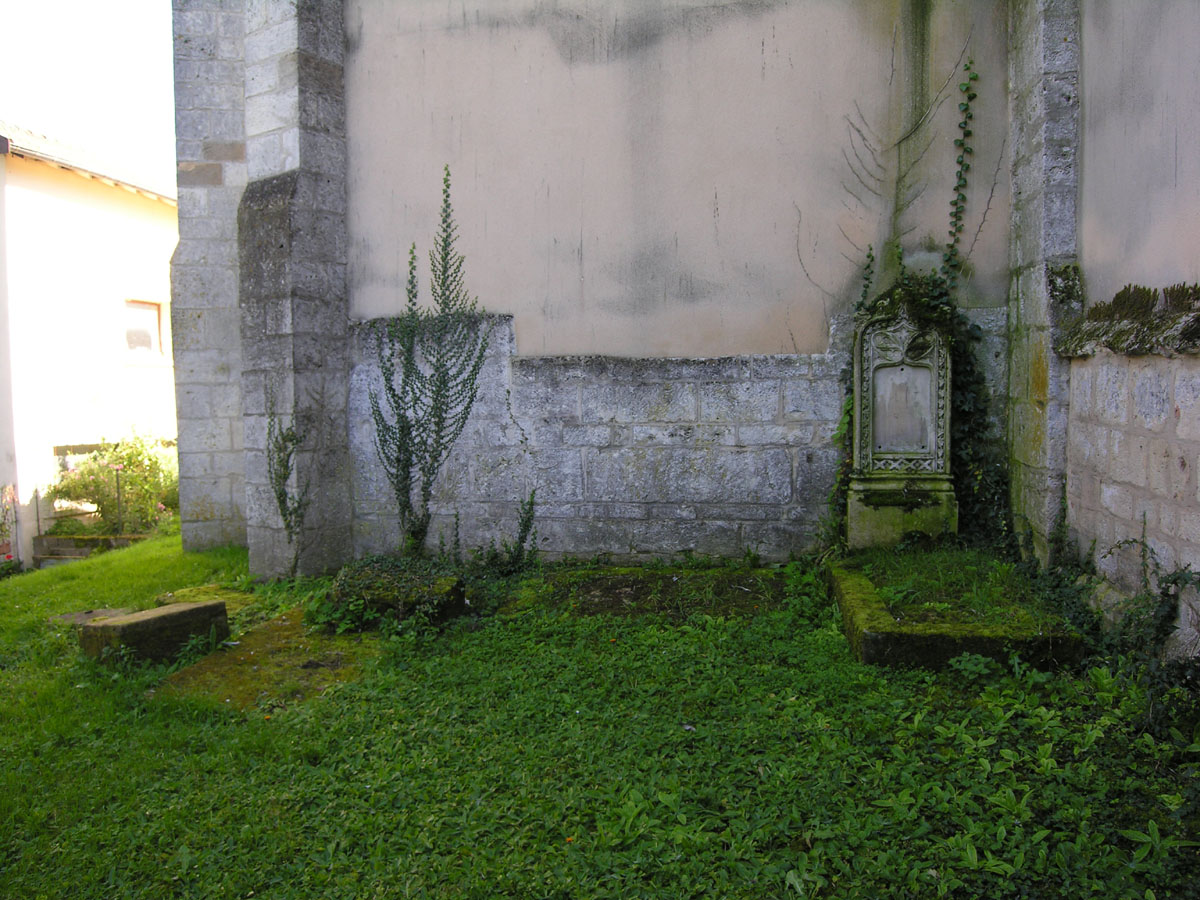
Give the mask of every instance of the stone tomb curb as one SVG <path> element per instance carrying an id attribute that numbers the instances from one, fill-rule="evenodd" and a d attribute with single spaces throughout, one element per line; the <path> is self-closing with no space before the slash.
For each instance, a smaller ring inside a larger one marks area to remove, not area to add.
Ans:
<path id="1" fill-rule="evenodd" d="M 171 659 L 196 635 L 212 636 L 216 642 L 227 639 L 230 633 L 225 604 L 221 599 L 201 602 L 178 602 L 138 612 L 87 621 L 80 625 L 79 640 L 84 653 L 93 658 L 102 659 L 106 648 L 114 652 L 125 647 L 139 657 L 159 661 Z"/>
<path id="2" fill-rule="evenodd" d="M 1024 662 L 1046 671 L 1077 663 L 1083 658 L 1083 643 L 1079 636 L 1068 632 L 1020 633 L 1000 626 L 940 625 L 900 625 L 889 613 L 871 581 L 855 570 L 832 563 L 825 568 L 829 588 L 841 611 L 845 632 L 853 654 L 862 663 L 898 667 L 945 668 L 952 659 L 964 653 L 974 653 L 1006 664 L 1014 653 Z"/>

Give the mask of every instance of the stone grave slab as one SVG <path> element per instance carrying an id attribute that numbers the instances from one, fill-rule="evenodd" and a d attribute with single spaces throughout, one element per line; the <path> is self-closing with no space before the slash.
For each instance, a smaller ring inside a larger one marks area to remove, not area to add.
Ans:
<path id="1" fill-rule="evenodd" d="M 230 633 L 225 603 L 219 600 L 194 603 L 180 602 L 128 614 L 104 618 L 95 618 L 80 625 L 79 638 L 81 647 L 88 656 L 101 659 L 106 648 L 115 651 L 125 647 L 141 658 L 159 661 L 173 658 L 192 637 L 198 635 L 213 635 L 218 641 L 227 639 Z"/>
<path id="2" fill-rule="evenodd" d="M 1084 646 L 1079 635 L 1068 630 L 1067 626 L 1043 632 L 1024 631 L 1005 626 L 983 625 L 898 623 L 891 615 L 870 579 L 852 567 L 834 563 L 826 567 L 827 582 L 842 615 L 845 632 L 853 654 L 862 663 L 900 668 L 915 667 L 942 669 L 954 658 L 965 653 L 973 653 L 1006 663 L 1014 653 L 1027 663 L 1045 671 L 1076 664 L 1083 658 Z"/>

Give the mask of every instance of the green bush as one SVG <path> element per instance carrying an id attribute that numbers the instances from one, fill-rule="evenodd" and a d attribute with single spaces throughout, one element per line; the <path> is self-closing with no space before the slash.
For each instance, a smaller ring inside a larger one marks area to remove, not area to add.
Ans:
<path id="1" fill-rule="evenodd" d="M 55 520 L 51 526 L 44 531 L 45 534 L 55 536 L 86 536 L 97 535 L 106 533 L 103 522 L 95 521 L 87 521 L 72 517 L 66 517 Z"/>
<path id="2" fill-rule="evenodd" d="M 463 581 L 432 561 L 411 557 L 380 555 L 363 558 L 344 566 L 335 577 L 330 593 L 309 614 L 310 620 L 340 632 L 378 627 L 382 623 L 410 620 L 418 624 L 436 624 L 464 613 L 466 609 Z"/>
<path id="3" fill-rule="evenodd" d="M 13 575 L 20 574 L 23 570 L 20 561 L 14 558 L 12 554 L 5 554 L 2 560 L 0 558 L 0 581 Z"/>
<path id="4" fill-rule="evenodd" d="M 61 475 L 58 482 L 45 494 L 49 499 L 90 503 L 96 505 L 104 533 L 135 533 L 148 531 L 177 510 L 179 504 L 177 463 L 174 451 L 164 441 L 134 436 L 113 444 L 107 444 Z"/>

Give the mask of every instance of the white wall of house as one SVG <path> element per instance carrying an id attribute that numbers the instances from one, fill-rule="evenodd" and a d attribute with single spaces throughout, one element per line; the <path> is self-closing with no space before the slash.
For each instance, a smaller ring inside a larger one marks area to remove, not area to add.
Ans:
<path id="1" fill-rule="evenodd" d="M 16 457 L 13 439 L 11 346 L 8 323 L 8 279 L 4 275 L 7 271 L 7 251 L 6 212 L 4 203 L 0 201 L 0 350 L 4 351 L 0 356 L 0 488 L 16 483 Z M 0 198 L 4 197 L 7 179 L 7 156 L 0 153 Z"/>
<path id="2" fill-rule="evenodd" d="M 22 504 L 21 555 L 27 561 L 36 524 L 30 500 L 54 481 L 58 470 L 53 447 L 116 440 L 133 432 L 173 438 L 176 431 L 170 340 L 169 260 L 177 239 L 175 207 L 170 203 L 36 159 L 10 155 L 4 158 L 3 205 L 3 276 L 7 313 L 7 374 L 0 368 L 0 394 L 11 399 L 11 427 L 0 451 L 0 482 L 16 483 Z M 149 349 L 130 350 L 126 330 L 141 323 L 152 331 L 156 304 L 160 313 Z M 0 423 L 4 422 L 4 401 L 0 401 Z"/>

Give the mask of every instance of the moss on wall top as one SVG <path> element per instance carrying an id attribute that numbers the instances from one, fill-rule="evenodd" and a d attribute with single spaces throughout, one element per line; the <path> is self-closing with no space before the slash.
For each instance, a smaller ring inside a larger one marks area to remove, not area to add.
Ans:
<path id="1" fill-rule="evenodd" d="M 1098 304 L 1064 328 L 1054 348 L 1061 356 L 1084 357 L 1092 355 L 1104 348 L 1123 355 L 1169 355 L 1200 352 L 1200 284 L 1177 284 L 1160 290 L 1128 284 L 1108 303 Z"/>

